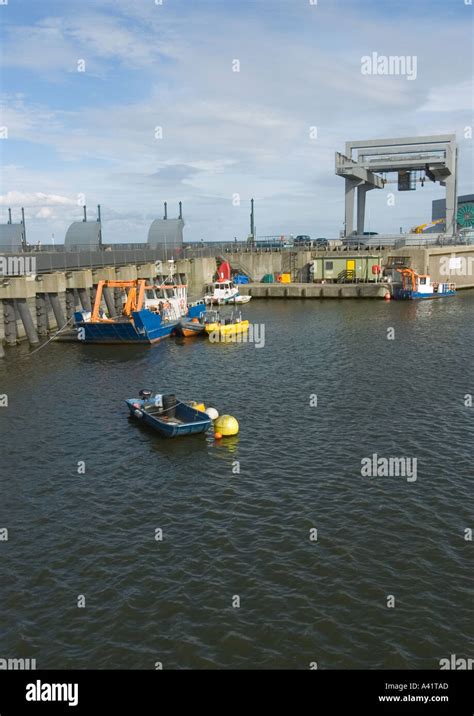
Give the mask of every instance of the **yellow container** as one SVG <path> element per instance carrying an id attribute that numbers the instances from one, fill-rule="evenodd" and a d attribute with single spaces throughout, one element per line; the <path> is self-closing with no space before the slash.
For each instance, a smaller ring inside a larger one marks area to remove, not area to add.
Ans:
<path id="1" fill-rule="evenodd" d="M 280 282 L 283 283 L 290 283 L 291 281 L 291 274 L 289 273 L 282 273 L 280 276 Z"/>

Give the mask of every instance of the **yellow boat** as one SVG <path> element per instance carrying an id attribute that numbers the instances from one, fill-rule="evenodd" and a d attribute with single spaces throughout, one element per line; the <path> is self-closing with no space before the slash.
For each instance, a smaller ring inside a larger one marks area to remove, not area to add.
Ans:
<path id="1" fill-rule="evenodd" d="M 228 317 L 221 318 L 219 311 L 207 311 L 205 315 L 205 329 L 211 340 L 231 340 L 235 337 L 246 333 L 249 329 L 249 320 L 242 320 L 240 313 L 233 313 Z"/>

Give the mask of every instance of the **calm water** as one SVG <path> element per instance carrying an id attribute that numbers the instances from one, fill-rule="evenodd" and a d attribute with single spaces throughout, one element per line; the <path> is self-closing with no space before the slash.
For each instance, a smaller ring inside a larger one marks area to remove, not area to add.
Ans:
<path id="1" fill-rule="evenodd" d="M 266 324 L 265 347 L 211 344 L 204 340 L 167 341 L 153 348 L 81 346 L 54 343 L 29 358 L 26 345 L 11 351 L 0 366 L 0 392 L 9 395 L 9 408 L 1 408 L 2 438 L 0 526 L 9 528 L 9 542 L 0 542 L 0 657 L 36 657 L 38 668 L 152 668 L 160 660 L 165 668 L 306 668 L 314 660 L 322 668 L 439 668 L 438 660 L 453 654 L 474 658 L 472 580 L 474 543 L 464 541 L 464 529 L 474 528 L 473 491 L 474 408 L 464 407 L 464 394 L 473 393 L 473 292 L 446 301 L 404 304 L 362 301 L 253 301 L 245 311 L 252 321 Z M 240 419 L 240 436 L 219 442 L 203 435 L 171 442 L 128 420 L 122 398 L 135 396 L 142 386 L 201 400 Z M 373 455 L 417 457 L 417 482 L 400 477 L 361 477 L 361 458 Z M 86 474 L 77 474 L 77 461 L 85 461 Z M 387 608 L 387 595 L 395 595 L 395 608 Z M 387 340 L 387 327 L 395 328 L 395 340 Z M 308 539 L 312 528 L 318 529 L 318 542 Z M 77 608 L 78 595 L 85 595 L 86 607 Z M 163 529 L 163 542 L 155 541 L 156 528 Z M 239 595 L 241 608 L 232 608 L 233 595 Z M 310 407 L 310 395 L 317 394 L 318 407 Z"/>

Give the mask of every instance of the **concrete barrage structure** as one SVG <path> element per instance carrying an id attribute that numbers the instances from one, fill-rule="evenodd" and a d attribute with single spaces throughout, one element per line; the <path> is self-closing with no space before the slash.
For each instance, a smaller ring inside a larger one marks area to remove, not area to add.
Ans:
<path id="1" fill-rule="evenodd" d="M 445 212 L 446 218 L 446 233 L 450 236 L 454 236 L 456 229 L 457 151 L 456 138 L 454 134 L 413 137 L 363 140 L 346 142 L 345 154 L 335 153 L 335 173 L 345 179 L 345 213 L 344 236 L 364 236 L 366 198 L 367 192 L 375 188 L 382 189 L 388 183 L 394 182 L 380 175 L 398 173 L 398 191 L 415 190 L 418 180 L 422 186 L 426 180 L 439 183 L 446 188 Z M 357 190 L 357 222 L 354 230 L 354 205 Z M 416 172 L 420 172 L 422 176 L 416 179 Z M 357 157 L 352 155 L 357 151 Z"/>
<path id="2" fill-rule="evenodd" d="M 133 262 L 119 266 L 112 265 L 35 274 L 26 276 L 5 276 L 0 281 L 0 357 L 4 357 L 4 344 L 8 347 L 14 346 L 26 337 L 31 346 L 36 346 L 42 339 L 67 327 L 72 328 L 74 313 L 78 310 L 90 311 L 94 303 L 98 282 L 104 280 L 135 280 L 140 277 L 159 284 L 168 276 L 166 262 L 158 261 Z M 216 260 L 210 258 L 177 260 L 174 267 L 175 275 L 188 283 L 190 298 L 202 298 L 204 285 L 212 280 L 217 268 Z M 105 288 L 103 293 L 105 305 L 110 316 L 120 315 L 123 305 L 119 289 Z"/>

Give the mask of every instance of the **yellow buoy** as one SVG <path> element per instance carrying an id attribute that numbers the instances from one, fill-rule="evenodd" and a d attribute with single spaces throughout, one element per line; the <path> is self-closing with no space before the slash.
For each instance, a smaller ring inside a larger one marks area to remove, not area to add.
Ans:
<path id="1" fill-rule="evenodd" d="M 215 421 L 214 426 L 215 431 L 220 433 L 224 436 L 232 436 L 238 434 L 239 430 L 239 425 L 237 420 L 233 416 L 227 415 L 222 415 Z"/>
<path id="2" fill-rule="evenodd" d="M 191 406 L 195 409 L 202 412 L 205 412 L 205 404 L 201 402 L 192 401 Z"/>

